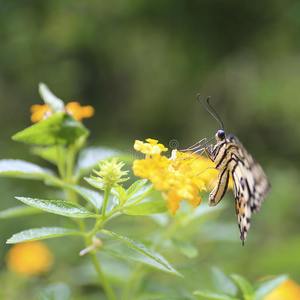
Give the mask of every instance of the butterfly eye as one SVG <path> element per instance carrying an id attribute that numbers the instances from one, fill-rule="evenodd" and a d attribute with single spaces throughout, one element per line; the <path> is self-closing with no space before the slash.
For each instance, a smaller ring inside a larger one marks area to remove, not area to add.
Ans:
<path id="1" fill-rule="evenodd" d="M 223 130 L 218 130 L 216 135 L 219 140 L 223 140 L 225 137 L 225 131 Z"/>

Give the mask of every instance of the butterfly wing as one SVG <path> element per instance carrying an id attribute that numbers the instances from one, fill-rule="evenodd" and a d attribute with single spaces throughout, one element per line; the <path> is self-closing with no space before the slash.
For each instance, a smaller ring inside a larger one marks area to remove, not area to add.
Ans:
<path id="1" fill-rule="evenodd" d="M 262 168 L 252 157 L 238 140 L 236 137 L 231 135 L 228 138 L 229 143 L 225 146 L 229 149 L 233 147 L 236 151 L 231 151 L 229 160 L 228 161 L 228 168 L 234 183 L 234 189 L 236 212 L 238 219 L 238 223 L 240 231 L 240 235 L 243 245 L 250 227 L 251 213 L 259 211 L 262 203 L 268 194 L 270 187 L 269 182 Z"/>
<path id="2" fill-rule="evenodd" d="M 209 196 L 209 205 L 214 206 L 220 202 L 226 192 L 228 185 L 229 175 L 232 177 L 234 185 L 234 189 L 236 212 L 240 233 L 240 237 L 242 241 L 243 245 L 250 227 L 251 213 L 259 211 L 259 210 L 270 189 L 270 185 L 266 176 L 262 168 L 252 157 L 234 135 L 230 135 L 225 139 L 219 140 L 213 150 L 214 151 L 207 151 L 208 155 L 214 163 L 217 170 L 219 170 L 217 181 L 215 187 Z"/>

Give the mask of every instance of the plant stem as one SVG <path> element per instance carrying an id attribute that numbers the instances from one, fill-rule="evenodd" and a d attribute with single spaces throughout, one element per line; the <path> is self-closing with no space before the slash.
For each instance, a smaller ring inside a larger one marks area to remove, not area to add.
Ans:
<path id="1" fill-rule="evenodd" d="M 61 146 L 59 145 L 56 146 L 57 161 L 57 165 L 58 171 L 62 179 L 65 180 L 66 175 L 65 172 L 64 163 L 61 153 Z"/>
<path id="2" fill-rule="evenodd" d="M 67 161 L 66 178 L 69 183 L 73 183 L 72 180 L 74 166 L 75 154 L 75 145 L 73 144 L 69 146 L 68 157 Z"/>
<path id="3" fill-rule="evenodd" d="M 105 189 L 104 200 L 103 198 L 102 213 L 102 218 L 103 222 L 105 220 L 105 216 L 106 208 L 107 204 L 111 189 L 111 187 L 106 187 Z"/>
<path id="4" fill-rule="evenodd" d="M 101 281 L 102 286 L 106 294 L 110 300 L 117 300 L 117 299 L 113 291 L 108 283 L 104 274 L 101 268 L 96 256 L 94 252 L 90 252 L 90 256 L 96 269 L 96 270 Z"/>
<path id="5" fill-rule="evenodd" d="M 74 163 L 76 152 L 75 145 L 70 145 L 68 151 L 68 157 L 66 166 L 65 170 L 65 163 L 61 154 L 61 150 L 60 146 L 56 146 L 57 156 L 57 167 L 62 181 L 51 177 L 51 180 L 62 187 L 66 194 L 67 199 L 73 203 L 77 203 L 77 194 L 63 186 L 66 184 L 75 184 L 73 177 Z M 103 288 L 107 296 L 111 300 L 115 300 L 117 299 L 107 281 L 94 252 L 90 252 L 90 256 L 94 265 L 100 280 Z M 93 234 L 89 235 L 86 235 L 86 230 L 84 222 L 82 219 L 77 219 L 76 221 L 81 232 L 85 233 L 84 239 L 84 243 L 86 247 L 91 246 L 92 242 L 92 238 Z M 105 218 L 105 211 L 108 198 L 110 193 L 110 188 L 105 195 L 105 199 L 102 212 Z M 99 222 L 103 220 L 98 220 L 94 227 L 96 227 Z"/>

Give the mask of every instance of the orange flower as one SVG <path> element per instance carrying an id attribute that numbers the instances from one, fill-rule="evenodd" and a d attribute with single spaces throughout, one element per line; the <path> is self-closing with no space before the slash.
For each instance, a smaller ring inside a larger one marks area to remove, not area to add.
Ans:
<path id="1" fill-rule="evenodd" d="M 32 114 L 31 117 L 31 121 L 32 123 L 36 123 L 45 119 L 53 114 L 52 110 L 51 109 L 48 104 L 40 105 L 37 104 L 30 107 L 32 108 L 30 109 Z"/>
<path id="2" fill-rule="evenodd" d="M 91 106 L 79 106 L 81 105 L 77 102 L 71 102 L 66 105 L 66 111 L 71 115 L 78 121 L 81 122 L 83 118 L 89 118 L 93 116 L 94 114 L 94 108 Z"/>
<path id="3" fill-rule="evenodd" d="M 77 102 L 71 102 L 67 104 L 65 108 L 67 112 L 68 113 L 74 117 L 77 121 L 81 122 L 83 118 L 89 118 L 93 116 L 94 112 L 94 108 L 91 106 L 82 106 Z M 53 113 L 51 109 L 48 104 L 40 105 L 36 104 L 31 107 L 31 121 L 34 123 L 41 121 L 47 118 L 52 115 L 53 115 Z"/>
<path id="4" fill-rule="evenodd" d="M 290 279 L 287 279 L 287 280 L 274 290 L 267 296 L 263 299 L 266 300 L 299 300 L 300 298 L 300 286 Z"/>
<path id="5" fill-rule="evenodd" d="M 44 273 L 48 271 L 52 265 L 53 259 L 52 254 L 48 248 L 45 243 L 36 241 L 32 241 L 34 242 L 29 242 L 16 244 L 11 247 L 7 254 L 6 260 L 8 268 L 12 271 L 24 275 L 39 275 Z"/>
<path id="6" fill-rule="evenodd" d="M 170 159 L 164 156 L 161 156 L 161 152 L 169 150 L 161 144 L 158 144 L 158 141 L 151 139 L 147 139 L 147 144 L 137 140 L 134 145 L 135 149 L 145 154 L 145 159 L 139 160 L 135 160 L 132 168 L 136 176 L 150 179 L 155 189 L 162 191 L 164 198 L 169 200 L 168 206 L 174 215 L 178 209 L 183 199 L 187 199 L 194 209 L 201 203 L 202 198 L 198 196 L 200 191 L 206 191 L 205 182 L 201 176 L 206 172 L 200 173 L 206 168 L 206 164 L 201 164 L 202 159 L 198 160 L 197 156 L 190 155 L 185 153 L 178 152 L 174 150 Z M 215 177 L 215 174 L 206 174 L 205 179 L 208 181 Z"/>

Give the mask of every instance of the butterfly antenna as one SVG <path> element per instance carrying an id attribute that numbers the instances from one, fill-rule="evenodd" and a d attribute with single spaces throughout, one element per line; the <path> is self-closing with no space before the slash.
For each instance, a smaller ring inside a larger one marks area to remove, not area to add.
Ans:
<path id="1" fill-rule="evenodd" d="M 224 130 L 223 121 L 222 123 L 221 119 L 215 110 L 214 110 L 209 101 L 211 97 L 209 96 L 207 99 L 207 103 L 209 107 L 206 106 L 200 99 L 200 94 L 197 94 L 197 98 L 198 100 L 204 107 L 215 119 L 219 124 L 220 125 L 222 130 Z"/>

